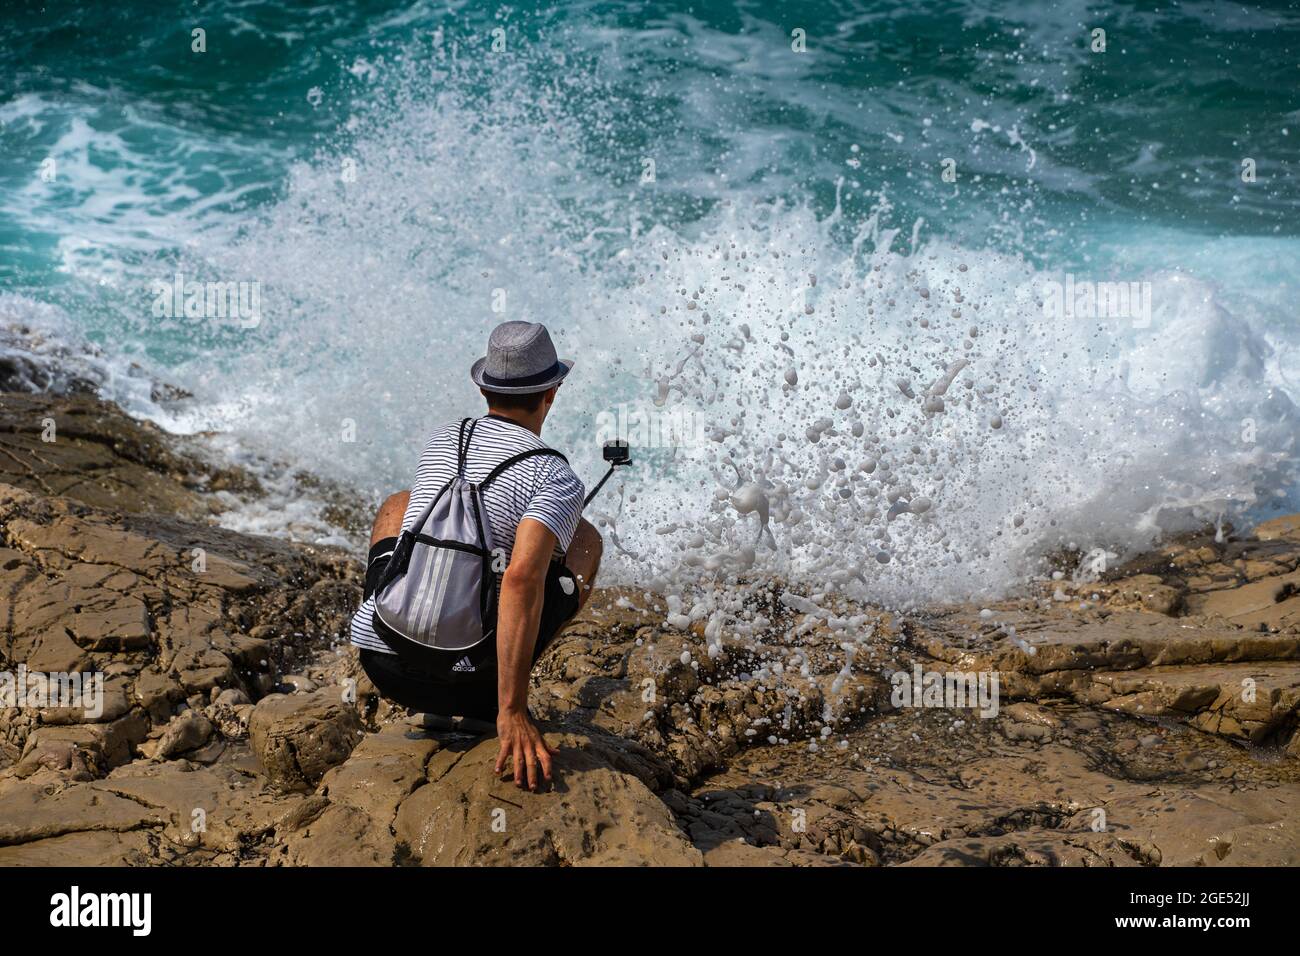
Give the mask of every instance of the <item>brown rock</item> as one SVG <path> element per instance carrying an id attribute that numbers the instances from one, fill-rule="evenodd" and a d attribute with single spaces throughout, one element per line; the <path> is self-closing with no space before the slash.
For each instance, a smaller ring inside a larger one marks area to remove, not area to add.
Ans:
<path id="1" fill-rule="evenodd" d="M 320 813 L 284 837 L 283 852 L 286 864 L 298 866 L 393 866 L 404 862 L 397 854 L 395 839 L 387 827 L 379 827 L 373 818 L 360 809 L 344 804 L 330 804 Z"/>
<path id="2" fill-rule="evenodd" d="M 174 718 L 166 728 L 155 749 L 155 755 L 160 759 L 170 759 L 188 751 L 194 750 L 204 745 L 213 734 L 213 725 L 200 711 L 188 710 Z"/>
<path id="3" fill-rule="evenodd" d="M 153 668 L 149 668 L 140 673 L 135 682 L 134 699 L 145 708 L 155 723 L 163 723 L 170 720 L 172 709 L 184 696 L 181 687 L 175 680 Z"/>
<path id="4" fill-rule="evenodd" d="M 273 829 L 277 821 L 306 798 L 299 795 L 279 793 L 267 786 L 256 783 L 230 763 L 209 767 L 197 767 L 182 761 L 158 763 L 135 763 L 117 770 L 106 779 L 85 785 L 103 798 L 124 797 L 143 807 L 151 808 L 151 819 L 158 821 L 166 839 L 184 849 L 202 848 L 231 852 L 250 846 Z"/>
<path id="5" fill-rule="evenodd" d="M 1052 729 L 1059 729 L 1063 724 L 1061 718 L 1042 707 L 1028 702 L 1019 702 L 1001 709 L 1002 715 L 1016 722 L 1040 725 Z"/>
<path id="6" fill-rule="evenodd" d="M 1276 518 L 1262 523 L 1255 528 L 1255 536 L 1262 541 L 1271 541 L 1280 539 L 1300 542 L 1300 513 Z"/>
<path id="7" fill-rule="evenodd" d="M 53 725 L 89 722 L 106 723 L 114 721 L 126 714 L 132 708 L 128 696 L 128 685 L 124 679 L 103 680 L 102 684 L 88 675 L 83 675 L 79 699 L 76 693 L 62 699 L 77 702 L 79 706 L 47 708 L 40 711 L 40 719 L 43 724 Z M 95 687 L 102 688 L 96 714 Z M 68 688 L 76 688 L 69 683 Z"/>
<path id="8" fill-rule="evenodd" d="M 60 397 L 6 393 L 0 403 L 0 433 L 5 433 L 7 454 L 0 457 L 0 480 L 39 494 L 67 496 L 96 507 L 133 512 L 151 512 L 202 517 L 216 510 L 215 499 L 202 497 L 192 487 L 210 469 L 199 457 L 175 452 L 176 443 L 155 426 L 132 420 L 108 403 L 86 397 Z M 51 418 L 55 425 L 54 442 L 42 441 L 43 423 Z"/>
<path id="9" fill-rule="evenodd" d="M 635 774 L 618 768 L 617 745 L 576 734 L 548 734 L 548 743 L 555 751 L 555 786 L 536 793 L 521 790 L 492 772 L 499 748 L 495 740 L 485 740 L 446 762 L 430 762 L 430 782 L 402 802 L 395 821 L 396 835 L 411 857 L 426 865 L 701 865 L 702 857 L 677 826 L 667 808 Z"/>
<path id="10" fill-rule="evenodd" d="M 1052 739 L 1052 732 L 1050 728 L 1044 725 L 1036 723 L 1021 723 L 1012 721 L 1003 724 L 1002 729 L 1003 734 L 1010 740 L 1017 741 L 1047 742 Z"/>
<path id="11" fill-rule="evenodd" d="M 323 688 L 311 694 L 269 695 L 254 707 L 249 720 L 250 743 L 269 779 L 277 785 L 287 789 L 313 789 L 329 769 L 345 761 L 361 738 L 361 724 L 355 706 L 345 703 L 338 688 Z"/>
<path id="12" fill-rule="evenodd" d="M 365 736 L 352 752 L 347 761 L 327 772 L 321 781 L 318 791 L 333 803 L 355 807 L 372 817 L 385 828 L 390 825 L 400 803 L 425 782 L 426 766 L 433 754 L 440 749 L 439 740 L 401 724 L 393 724 L 383 729 L 380 733 Z"/>
<path id="13" fill-rule="evenodd" d="M 148 736 L 149 724 L 147 719 L 140 711 L 133 711 L 123 717 L 108 724 L 83 724 L 41 727 L 27 737 L 24 752 L 24 759 L 32 750 L 69 745 L 86 756 L 86 764 L 103 772 L 130 761 L 135 753 L 135 748 Z"/>
<path id="14" fill-rule="evenodd" d="M 1185 720 L 1202 730 L 1259 743 L 1278 731 L 1290 735 L 1300 714 L 1300 663 L 1289 661 L 1190 667 L 1161 667 L 1121 672 L 1098 672 L 1091 674 L 1091 684 L 1078 690 L 1079 697 L 1108 709 L 1143 717 L 1173 717 Z"/>
<path id="15" fill-rule="evenodd" d="M 64 835 L 8 846 L 0 846 L 0 867 L 107 867 L 140 866 L 161 863 L 151 843 L 148 830 L 130 830 L 125 832 L 89 830 L 70 832 Z"/>
<path id="16" fill-rule="evenodd" d="M 704 852 L 703 859 L 706 866 L 717 867 L 790 867 L 796 865 L 786 858 L 785 852 L 775 847 L 760 847 L 749 845 L 742 839 L 733 839 L 721 843 Z"/>
<path id="17" fill-rule="evenodd" d="M 125 831 L 161 825 L 164 821 L 155 810 L 109 792 L 95 790 L 88 784 L 76 785 L 50 795 L 41 784 L 30 783 L 9 787 L 0 793 L 0 846 L 24 843 L 81 831 Z"/>
<path id="18" fill-rule="evenodd" d="M 1230 589 L 1217 590 L 1205 595 L 1188 598 L 1189 612 L 1212 616 L 1222 617 L 1237 622 L 1252 625 L 1267 621 L 1277 613 L 1274 607 L 1288 598 L 1300 588 L 1300 571 L 1264 579 Z"/>

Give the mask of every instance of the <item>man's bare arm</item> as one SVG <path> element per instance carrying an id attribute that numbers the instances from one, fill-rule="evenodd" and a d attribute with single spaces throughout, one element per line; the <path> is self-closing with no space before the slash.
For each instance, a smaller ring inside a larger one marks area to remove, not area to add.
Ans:
<path id="1" fill-rule="evenodd" d="M 400 535 L 401 527 L 405 512 L 409 504 L 410 489 L 391 494 L 382 504 L 373 524 L 370 543 L 372 547 L 383 539 Z"/>
<path id="2" fill-rule="evenodd" d="M 515 784 L 536 790 L 539 772 L 548 782 L 551 778 L 551 753 L 527 713 L 527 688 L 542 611 L 546 575 L 557 538 L 543 523 L 531 518 L 524 518 L 518 527 L 509 565 L 503 576 L 497 619 L 498 694 L 499 710 L 497 724 L 501 747 L 495 770 L 500 774 L 508 758 L 512 758 Z"/>

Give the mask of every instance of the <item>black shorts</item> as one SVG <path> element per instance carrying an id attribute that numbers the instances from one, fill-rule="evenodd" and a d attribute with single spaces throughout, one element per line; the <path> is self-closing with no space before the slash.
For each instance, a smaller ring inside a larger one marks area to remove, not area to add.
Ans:
<path id="1" fill-rule="evenodd" d="M 496 640 L 488 640 L 464 652 L 447 653 L 444 664 L 415 665 L 395 654 L 360 649 L 361 665 L 382 697 L 418 712 L 494 721 L 498 712 Z M 564 624 L 578 611 L 579 597 L 576 577 L 561 560 L 553 560 L 547 574 L 538 636 L 534 648 L 534 664 Z M 365 598 L 371 595 L 386 565 L 386 555 L 393 551 L 396 537 L 384 539 L 372 546 L 366 575 Z M 573 593 L 567 593 L 560 578 L 567 578 Z"/>

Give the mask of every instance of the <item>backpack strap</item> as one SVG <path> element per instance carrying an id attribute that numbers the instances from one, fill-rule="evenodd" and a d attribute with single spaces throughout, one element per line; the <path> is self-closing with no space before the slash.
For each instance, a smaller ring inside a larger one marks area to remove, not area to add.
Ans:
<path id="1" fill-rule="evenodd" d="M 461 421 L 457 441 L 457 476 L 464 476 L 469 448 L 473 433 L 478 421 L 477 419 L 466 418 Z M 466 424 L 470 425 L 466 433 Z"/>
<path id="2" fill-rule="evenodd" d="M 539 456 L 551 456 L 559 458 L 568 464 L 567 458 L 561 453 L 553 449 L 547 448 L 536 448 L 521 452 L 505 460 L 496 466 L 479 484 L 480 491 L 487 488 L 500 474 L 510 467 L 528 458 Z"/>

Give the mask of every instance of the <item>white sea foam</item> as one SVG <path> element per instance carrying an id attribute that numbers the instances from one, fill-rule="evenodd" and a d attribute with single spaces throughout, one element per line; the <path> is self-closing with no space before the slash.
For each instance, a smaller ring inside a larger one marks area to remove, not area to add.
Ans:
<path id="1" fill-rule="evenodd" d="M 390 100 L 352 122 L 355 138 L 291 170 L 285 196 L 233 240 L 229 229 L 191 235 L 179 265 L 262 282 L 264 321 L 167 373 L 197 396 L 172 427 L 226 432 L 240 448 L 349 483 L 371 500 L 406 485 L 429 427 L 480 408 L 466 373 L 492 325 L 506 317 L 546 321 L 576 366 L 545 437 L 565 450 L 590 486 L 601 473 L 596 416 L 622 402 L 685 404 L 705 415 L 710 442 L 642 452 L 592 507 L 609 538 L 606 580 L 639 582 L 671 594 L 674 622 L 708 619 L 714 634 L 747 626 L 730 590 L 713 583 L 769 575 L 806 588 L 816 608 L 831 588 L 896 605 L 999 594 L 1022 585 L 1048 550 L 1105 546 L 1119 555 L 1147 545 L 1166 530 L 1242 514 L 1291 488 L 1297 423 L 1289 392 L 1296 349 L 1290 304 L 1254 294 L 1246 263 L 1229 276 L 1191 261 L 1181 273 L 1144 266 L 1125 279 L 1152 283 L 1152 324 L 1046 317 L 1039 301 L 1045 282 L 1060 277 L 1007 253 L 955 245 L 923 228 L 891 229 L 887 209 L 861 223 L 700 177 L 696 191 L 727 199 L 690 223 L 662 224 L 647 186 L 616 186 L 582 167 L 583 141 L 604 132 L 598 121 L 571 113 L 561 91 L 527 90 L 507 77 L 479 90 L 443 63 L 420 74 L 435 94 L 394 85 Z M 284 530 L 274 500 L 227 519 L 248 530 Z"/>
<path id="2" fill-rule="evenodd" d="M 401 129 L 378 129 L 357 145 L 359 180 L 343 186 L 329 167 L 299 170 L 291 196 L 232 255 L 283 297 L 240 379 L 259 384 L 262 399 L 225 424 L 377 494 L 402 486 L 429 425 L 474 410 L 478 402 L 465 373 L 492 324 L 505 317 L 546 320 L 578 364 L 547 433 L 593 482 L 601 470 L 592 442 L 596 415 L 618 401 L 685 403 L 703 412 L 716 442 L 651 453 L 592 509 L 614 538 L 609 567 L 615 580 L 650 582 L 673 593 L 736 574 L 770 574 L 821 589 L 829 585 L 897 604 L 1002 592 L 1024 582 L 1046 550 L 1104 544 L 1123 553 L 1147 545 L 1161 533 L 1240 513 L 1287 483 L 1297 423 L 1285 392 L 1268 387 L 1271 348 L 1261 334 L 1225 306 L 1212 286 L 1185 275 L 1149 273 L 1155 310 L 1148 328 L 1111 320 L 1047 319 L 1040 301 L 1047 275 L 1015 257 L 930 241 L 915 249 L 872 219 L 843 241 L 847 224 L 800 207 L 736 201 L 687 232 L 635 223 L 597 242 L 573 230 L 595 224 L 565 201 L 567 171 L 545 148 L 515 149 L 518 115 L 489 128 L 448 99 L 404 111 Z M 491 311 L 495 290 L 505 291 L 505 313 Z M 229 377 L 230 391 L 258 395 Z"/>

